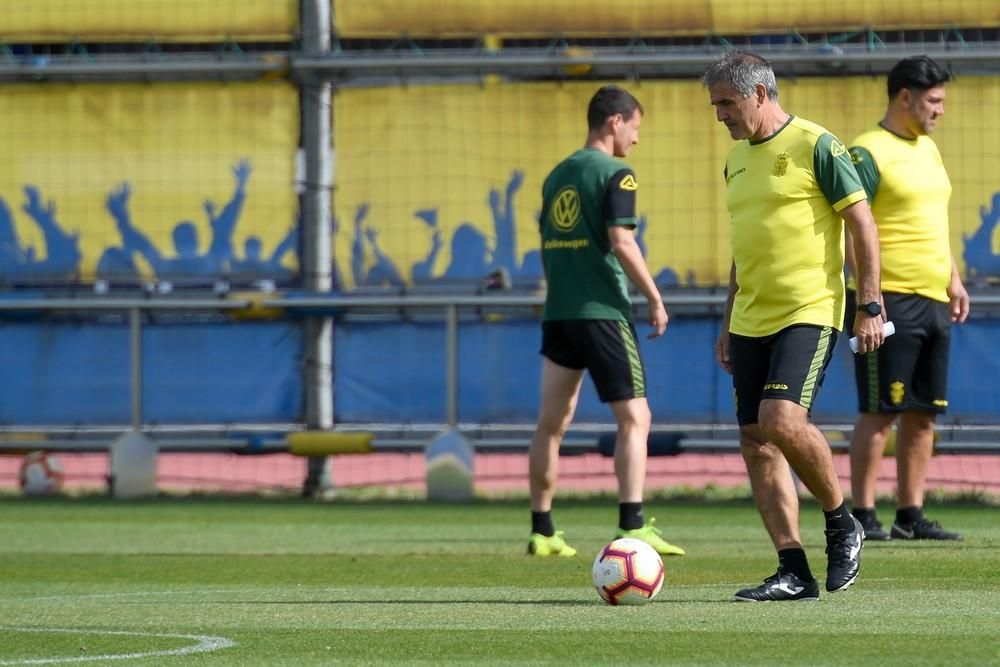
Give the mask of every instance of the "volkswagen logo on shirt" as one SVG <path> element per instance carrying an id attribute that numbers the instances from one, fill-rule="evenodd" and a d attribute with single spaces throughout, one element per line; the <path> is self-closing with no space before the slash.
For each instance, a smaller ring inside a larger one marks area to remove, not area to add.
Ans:
<path id="1" fill-rule="evenodd" d="M 566 186 L 558 192 L 551 207 L 550 216 L 552 223 L 558 231 L 565 233 L 570 231 L 578 224 L 581 210 L 579 194 L 574 186 Z"/>

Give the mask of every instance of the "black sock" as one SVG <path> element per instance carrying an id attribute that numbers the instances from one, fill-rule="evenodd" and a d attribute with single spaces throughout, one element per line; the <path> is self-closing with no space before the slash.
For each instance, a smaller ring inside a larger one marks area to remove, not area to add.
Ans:
<path id="1" fill-rule="evenodd" d="M 896 513 L 896 524 L 908 524 L 913 523 L 923 518 L 922 507 L 917 506 L 915 507 L 898 507 Z"/>
<path id="2" fill-rule="evenodd" d="M 794 574 L 804 581 L 811 581 L 813 578 L 806 557 L 805 551 L 801 548 L 789 548 L 778 551 L 779 564 L 781 571 Z"/>
<path id="3" fill-rule="evenodd" d="M 868 508 L 856 507 L 851 510 L 851 514 L 864 524 L 866 520 L 873 520 L 877 519 L 876 509 L 874 507 Z"/>
<path id="4" fill-rule="evenodd" d="M 833 530 L 838 529 L 843 530 L 853 530 L 854 524 L 850 514 L 846 511 L 846 503 L 842 502 L 840 506 L 830 511 L 824 511 L 826 522 L 826 530 Z"/>
<path id="5" fill-rule="evenodd" d="M 619 528 L 623 530 L 631 530 L 643 527 L 644 523 L 643 510 L 643 502 L 624 502 L 619 504 Z"/>
<path id="6" fill-rule="evenodd" d="M 532 532 L 540 534 L 547 537 L 552 537 L 555 533 L 554 526 L 551 515 L 551 511 L 541 512 L 536 512 L 532 511 Z"/>

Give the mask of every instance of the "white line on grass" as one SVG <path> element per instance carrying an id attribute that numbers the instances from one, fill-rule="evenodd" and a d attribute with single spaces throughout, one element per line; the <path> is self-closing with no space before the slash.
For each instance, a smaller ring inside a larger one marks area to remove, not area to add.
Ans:
<path id="1" fill-rule="evenodd" d="M 151 657 L 188 655 L 215 651 L 236 646 L 236 642 L 226 638 L 203 635 L 176 634 L 73 628 L 39 628 L 0 626 L 0 631 L 31 633 L 66 633 L 86 635 L 124 636 L 139 637 L 154 637 L 195 640 L 196 644 L 175 649 L 143 652 L 81 656 L 4 660 L 0 659 L 0 665 L 38 665 L 64 663 L 77 663 L 95 661 L 106 661 L 129 660 Z"/>
<path id="2" fill-rule="evenodd" d="M 117 593 L 77 594 L 72 593 L 44 596 L 30 596 L 26 595 L 16 596 L 4 596 L 0 599 L 15 601 L 59 601 L 69 599 L 89 599 L 112 598 L 146 597 L 195 594 L 202 593 L 245 593 L 247 589 L 209 589 L 202 591 L 137 591 Z"/>

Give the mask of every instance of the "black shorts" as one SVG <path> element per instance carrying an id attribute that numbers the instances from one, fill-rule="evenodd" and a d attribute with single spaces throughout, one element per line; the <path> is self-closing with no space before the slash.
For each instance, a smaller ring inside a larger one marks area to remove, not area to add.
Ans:
<path id="1" fill-rule="evenodd" d="M 750 337 L 730 334 L 730 349 L 737 417 L 740 426 L 758 423 L 759 403 L 764 399 L 783 399 L 792 401 L 810 410 L 821 385 L 836 342 L 837 332 L 833 328 L 810 325 L 793 325 L 771 335 L 763 337 Z"/>
<path id="2" fill-rule="evenodd" d="M 607 403 L 646 396 L 646 377 L 645 368 L 641 357 L 635 328 L 630 322 L 610 320 L 559 320 L 543 322 L 541 354 L 560 366 L 589 372 L 601 402 Z"/>
<path id="3" fill-rule="evenodd" d="M 913 294 L 883 293 L 888 319 L 894 323 L 896 330 L 875 353 L 854 356 L 855 372 L 859 409 L 863 413 L 894 413 L 912 409 L 942 414 L 947 410 L 947 377 L 948 373 L 951 323 L 949 304 Z"/>

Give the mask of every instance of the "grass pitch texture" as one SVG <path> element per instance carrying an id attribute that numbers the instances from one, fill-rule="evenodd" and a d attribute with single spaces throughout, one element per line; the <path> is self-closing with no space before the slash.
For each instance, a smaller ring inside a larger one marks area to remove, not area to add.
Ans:
<path id="1" fill-rule="evenodd" d="M 55 664 L 253 665 L 874 665 L 1000 665 L 1000 508 L 948 505 L 927 512 L 967 538 L 963 543 L 870 542 L 865 548 L 861 578 L 847 592 L 823 595 L 818 603 L 731 603 L 733 592 L 774 572 L 776 559 L 754 508 L 746 502 L 704 504 L 653 502 L 646 507 L 670 540 L 686 548 L 689 556 L 666 558 L 666 580 L 661 594 L 648 605 L 630 608 L 605 606 L 589 583 L 593 555 L 612 538 L 618 513 L 613 500 L 557 503 L 555 521 L 581 553 L 574 559 L 534 559 L 525 555 L 529 513 L 525 503 L 478 503 L 460 506 L 389 502 L 371 503 L 246 499 L 171 499 L 129 503 L 98 499 L 0 500 L 0 665 Z M 820 508 L 806 503 L 802 513 L 807 552 L 817 578 L 826 574 Z M 892 518 L 892 507 L 882 507 L 882 518 Z"/>

